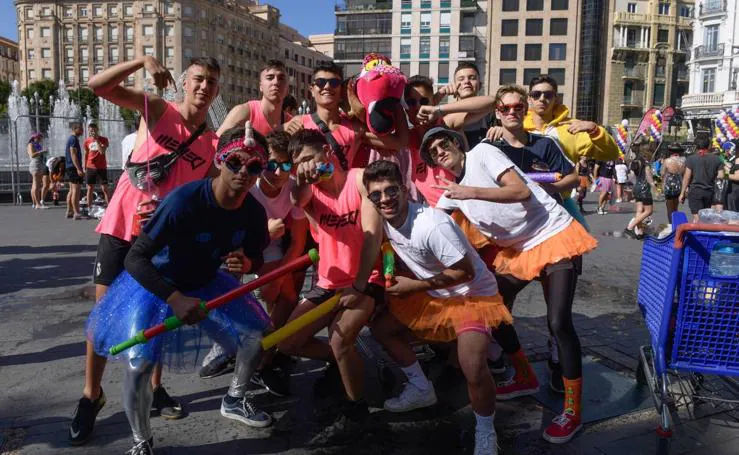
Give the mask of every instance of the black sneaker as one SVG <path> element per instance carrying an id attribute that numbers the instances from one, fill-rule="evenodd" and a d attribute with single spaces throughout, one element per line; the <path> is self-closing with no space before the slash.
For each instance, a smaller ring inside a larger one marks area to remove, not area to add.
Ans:
<path id="1" fill-rule="evenodd" d="M 161 417 L 170 420 L 174 420 L 182 418 L 184 414 L 181 404 L 169 396 L 165 388 L 161 385 L 160 385 L 153 390 L 153 399 L 152 408 L 158 411 Z"/>
<path id="2" fill-rule="evenodd" d="M 281 375 L 277 373 L 274 369 L 267 368 L 265 369 L 254 373 L 250 380 L 251 383 L 266 390 L 270 393 L 278 397 L 283 397 L 290 394 L 288 381 Z"/>
<path id="3" fill-rule="evenodd" d="M 233 372 L 235 367 L 235 357 L 230 357 L 223 360 L 218 360 L 210 363 L 202 367 L 199 372 L 199 376 L 204 379 L 208 379 L 212 378 Z"/>
<path id="4" fill-rule="evenodd" d="M 101 387 L 100 396 L 94 401 L 84 397 L 80 398 L 77 408 L 75 409 L 69 429 L 70 444 L 74 445 L 81 445 L 87 442 L 91 436 L 93 431 L 96 417 L 106 402 L 105 395 Z"/>
<path id="5" fill-rule="evenodd" d="M 334 363 L 330 363 L 328 367 L 324 372 L 324 375 L 315 382 L 314 387 L 314 393 L 316 396 L 324 398 L 338 392 L 343 394 L 343 385 L 338 365 Z"/>
<path id="6" fill-rule="evenodd" d="M 226 395 L 222 400 L 221 411 L 221 415 L 229 419 L 236 420 L 241 422 L 248 426 L 258 428 L 263 428 L 268 426 L 272 423 L 272 419 L 270 415 L 264 411 L 258 410 L 252 402 L 244 398 L 237 398 Z"/>
<path id="7" fill-rule="evenodd" d="M 134 444 L 134 445 L 130 450 L 125 453 L 128 455 L 154 455 L 153 444 L 153 437 L 147 441 L 143 441 Z"/>
<path id="8" fill-rule="evenodd" d="M 637 239 L 638 237 L 634 230 L 626 228 L 623 232 L 624 236 L 625 236 L 629 237 L 633 239 Z"/>
<path id="9" fill-rule="evenodd" d="M 554 363 L 550 358 L 548 361 L 548 366 L 551 373 L 549 384 L 550 389 L 555 393 L 564 394 L 565 390 L 563 380 L 562 372 L 562 368 L 560 363 Z"/>
<path id="10" fill-rule="evenodd" d="M 340 443 L 359 438 L 366 431 L 365 424 L 369 416 L 369 409 L 364 401 L 354 402 L 346 401 L 342 406 L 342 410 L 334 422 L 325 428 L 309 441 L 308 445 L 314 447 L 327 445 L 330 443 Z"/>
<path id="11" fill-rule="evenodd" d="M 487 361 L 488 367 L 492 375 L 493 374 L 502 374 L 507 371 L 503 354 L 499 358 L 493 361 L 489 359 Z"/>

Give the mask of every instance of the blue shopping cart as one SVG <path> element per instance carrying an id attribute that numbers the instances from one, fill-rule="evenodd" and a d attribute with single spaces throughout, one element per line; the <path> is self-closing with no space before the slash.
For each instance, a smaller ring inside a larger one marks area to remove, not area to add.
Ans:
<path id="1" fill-rule="evenodd" d="M 673 419 L 678 419 L 677 408 L 681 406 L 694 407 L 698 402 L 727 405 L 733 409 L 739 401 L 729 398 L 739 396 L 739 312 L 739 225 L 689 224 L 684 214 L 677 211 L 673 216 L 673 234 L 663 239 L 647 238 L 644 243 L 638 292 L 638 302 L 651 338 L 651 346 L 641 346 L 641 362 L 637 376 L 650 387 L 661 422 L 657 429 L 658 441 L 658 453 L 668 453 Z M 709 388 L 707 378 L 716 379 Z"/>

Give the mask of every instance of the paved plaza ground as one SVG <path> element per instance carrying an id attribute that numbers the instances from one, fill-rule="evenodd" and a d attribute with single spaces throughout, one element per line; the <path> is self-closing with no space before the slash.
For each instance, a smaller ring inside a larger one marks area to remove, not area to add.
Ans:
<path id="1" fill-rule="evenodd" d="M 109 401 L 99 415 L 95 433 L 86 446 L 72 448 L 68 442 L 68 424 L 84 383 L 84 322 L 92 304 L 90 280 L 96 248 L 95 221 L 65 220 L 62 206 L 44 211 L 8 205 L 0 207 L 0 422 L 0 454 L 121 454 L 131 447 L 131 434 L 120 403 L 121 366 L 110 363 L 103 384 Z M 648 343 L 648 335 L 635 302 L 642 242 L 603 234 L 622 230 L 633 212 L 632 204 L 619 204 L 608 216 L 587 215 L 588 221 L 601 246 L 584 260 L 585 270 L 579 282 L 574 309 L 576 325 L 586 357 L 586 407 L 592 421 L 570 444 L 555 446 L 544 442 L 540 435 L 555 413 L 546 404 L 560 400 L 543 391 L 538 400 L 531 397 L 498 404 L 496 423 L 503 454 L 575 454 L 610 455 L 655 453 L 657 416 L 647 390 L 634 381 L 640 346 Z M 310 361 L 296 362 L 291 380 L 292 396 L 276 400 L 261 394 L 255 400 L 275 417 L 276 425 L 259 431 L 220 417 L 220 401 L 227 388 L 229 376 L 202 381 L 196 374 L 178 375 L 165 373 L 164 382 L 170 393 L 186 403 L 187 417 L 177 422 L 152 417 L 157 453 L 332 454 L 471 454 L 474 418 L 467 404 L 463 380 L 443 375 L 437 361 L 429 367 L 441 403 L 431 409 L 403 415 L 390 414 L 382 410 L 383 391 L 376 381 L 375 361 L 367 361 L 367 396 L 374 413 L 365 431 L 349 444 L 310 450 L 305 444 L 321 426 L 315 412 L 329 405 L 312 398 L 312 384 L 321 374 L 321 365 Z M 690 415 L 681 411 L 682 420 L 675 428 L 670 454 L 739 454 L 739 413 L 703 405 Z M 534 283 L 519 295 L 513 316 L 524 346 L 534 360 L 543 360 L 547 351 L 545 309 L 540 287 Z M 655 224 L 665 223 L 664 203 L 656 202 Z M 589 195 L 588 212 L 595 212 L 594 195 Z M 536 364 L 545 379 L 545 362 Z"/>

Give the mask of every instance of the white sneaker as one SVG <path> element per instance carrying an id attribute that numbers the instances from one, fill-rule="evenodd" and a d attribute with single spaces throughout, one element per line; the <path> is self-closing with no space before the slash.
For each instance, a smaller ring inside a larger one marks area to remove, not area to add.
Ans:
<path id="1" fill-rule="evenodd" d="M 616 203 L 621 203 L 622 201 L 622 199 L 616 199 Z"/>
<path id="2" fill-rule="evenodd" d="M 431 406 L 437 403 L 437 398 L 433 386 L 429 381 L 429 386 L 428 390 L 422 390 L 409 382 L 404 384 L 404 389 L 398 397 L 392 398 L 385 401 L 384 405 L 384 409 L 390 412 L 400 413 Z"/>
<path id="3" fill-rule="evenodd" d="M 493 432 L 484 433 L 476 430 L 475 437 L 475 442 L 474 455 L 498 455 L 497 434 Z"/>

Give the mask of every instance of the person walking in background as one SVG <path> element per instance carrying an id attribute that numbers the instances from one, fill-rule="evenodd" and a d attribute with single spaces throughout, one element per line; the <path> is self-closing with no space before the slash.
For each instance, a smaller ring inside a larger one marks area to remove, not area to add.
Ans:
<path id="1" fill-rule="evenodd" d="M 93 199 L 93 191 L 95 184 L 99 184 L 104 195 L 106 206 L 109 202 L 110 196 L 108 186 L 106 153 L 109 146 L 109 142 L 108 138 L 99 135 L 97 123 L 91 122 L 88 125 L 88 131 L 89 137 L 85 140 L 83 145 L 84 151 L 84 161 L 86 165 L 85 175 L 87 186 L 87 204 L 88 210 L 92 207 Z"/>
<path id="2" fill-rule="evenodd" d="M 126 169 L 126 163 L 129 157 L 135 148 L 138 131 L 140 126 L 141 116 L 137 115 L 134 120 L 134 131 L 123 138 L 121 142 L 121 169 L 124 170 Z"/>
<path id="3" fill-rule="evenodd" d="M 65 179 L 69 186 L 69 191 L 67 195 L 67 208 L 66 217 L 78 220 L 85 219 L 80 212 L 80 187 L 83 182 L 84 173 L 81 149 L 78 137 L 83 133 L 80 121 L 74 121 L 69 124 L 71 132 L 70 136 L 65 147 Z"/>
<path id="4" fill-rule="evenodd" d="M 737 160 L 736 151 L 737 144 L 739 140 L 734 139 L 733 144 L 733 153 L 730 153 L 728 161 L 724 165 L 724 172 L 726 173 L 728 181 L 728 185 L 726 197 L 726 209 L 729 210 L 739 212 L 739 160 Z"/>
<path id="5" fill-rule="evenodd" d="M 716 178 L 723 179 L 724 175 L 723 165 L 719 157 L 709 153 L 710 141 L 709 135 L 701 134 L 695 138 L 696 153 L 686 159 L 686 167 L 682 183 L 682 191 L 679 199 L 681 204 L 687 199 L 694 223 L 698 221 L 698 212 L 703 209 L 711 207 L 714 199 L 714 187 Z"/>
<path id="6" fill-rule="evenodd" d="M 614 167 L 616 179 L 616 203 L 620 203 L 627 200 L 625 194 L 624 187 L 628 180 L 628 167 L 625 163 L 623 158 L 619 158 Z"/>
<path id="7" fill-rule="evenodd" d="M 597 214 L 604 215 L 608 213 L 607 208 L 611 198 L 613 190 L 613 180 L 615 173 L 615 162 L 611 160 L 609 161 L 597 161 L 593 171 L 593 179 L 596 183 L 596 187 L 600 192 Z"/>
<path id="8" fill-rule="evenodd" d="M 27 146 L 27 152 L 30 159 L 29 167 L 29 171 L 32 177 L 32 185 L 31 189 L 32 209 L 49 209 L 44 204 L 43 199 L 49 188 L 49 171 L 45 163 L 45 157 L 47 152 L 43 147 L 41 140 L 43 136 L 37 132 L 32 134 Z"/>
<path id="9" fill-rule="evenodd" d="M 640 224 L 647 219 L 653 212 L 653 200 L 652 193 L 654 190 L 654 183 L 649 158 L 653 155 L 652 143 L 645 139 L 633 145 L 636 152 L 636 157 L 630 164 L 630 171 L 633 172 L 636 180 L 634 186 L 635 210 L 635 216 L 632 218 L 624 231 L 624 235 L 639 240 L 643 239 L 644 231 Z"/>
<path id="10" fill-rule="evenodd" d="M 679 203 L 679 197 L 682 191 L 682 181 L 685 170 L 685 160 L 682 147 L 676 143 L 672 143 L 668 148 L 669 156 L 663 160 L 662 169 L 662 186 L 667 212 L 667 222 L 671 224 L 671 215 L 678 209 Z"/>
<path id="11" fill-rule="evenodd" d="M 583 202 L 586 196 L 590 183 L 590 170 L 588 164 L 588 160 L 586 156 L 581 156 L 576 166 L 576 170 L 579 180 L 579 184 L 577 190 L 577 200 L 580 211 L 584 213 L 585 211 L 583 206 Z"/>

